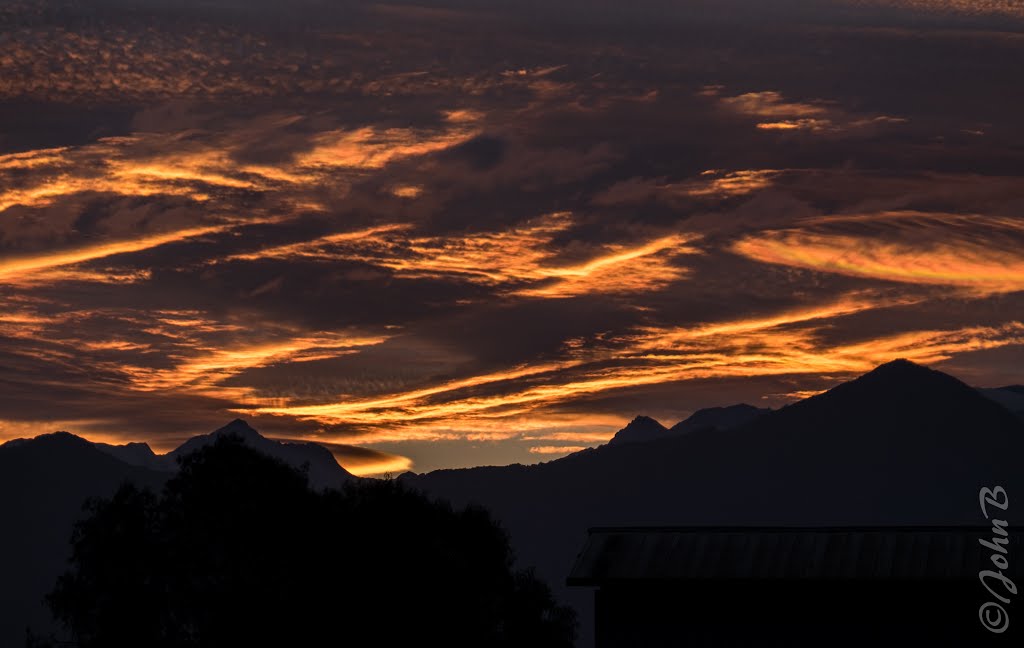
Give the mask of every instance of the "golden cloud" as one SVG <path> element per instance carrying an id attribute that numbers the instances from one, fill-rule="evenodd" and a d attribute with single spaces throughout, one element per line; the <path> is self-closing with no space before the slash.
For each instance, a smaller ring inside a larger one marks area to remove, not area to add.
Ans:
<path id="1" fill-rule="evenodd" d="M 296 189 L 312 189 L 326 182 L 336 189 L 336 171 L 347 170 L 358 173 L 377 171 L 395 161 L 428 154 L 462 143 L 477 134 L 475 114 L 467 114 L 439 130 L 361 128 L 349 131 L 339 130 L 326 131 L 312 136 L 312 149 L 298 156 L 296 160 L 273 165 L 246 164 L 235 161 L 234 155 L 247 139 L 266 135 L 258 132 L 229 136 L 208 135 L 197 145 L 194 132 L 171 135 L 138 133 L 130 137 L 108 138 L 80 148 L 48 149 L 0 157 L 0 186 L 11 187 L 0 191 L 0 213 L 14 206 L 41 207 L 82 192 L 112 193 L 127 196 L 177 195 L 203 203 L 211 200 L 213 190 L 236 190 L 285 193 L 281 200 L 291 200 Z M 13 174 L 28 167 L 37 170 L 26 184 L 15 183 Z M 410 197 L 416 191 L 406 187 L 403 194 Z"/>
<path id="2" fill-rule="evenodd" d="M 857 277 L 914 284 L 940 285 L 956 287 L 981 295 L 1024 291 L 1024 255 L 1021 244 L 1024 239 L 1024 227 L 1012 220 L 982 216 L 945 215 L 914 212 L 896 212 L 858 217 L 837 217 L 807 221 L 807 227 L 764 232 L 746 237 L 732 245 L 733 252 L 761 262 Z M 869 225 L 866 232 L 836 231 L 839 226 Z"/>
<path id="3" fill-rule="evenodd" d="M 722 86 L 712 86 L 703 90 L 700 94 L 709 97 L 717 97 L 720 106 L 735 113 L 760 120 L 756 124 L 756 128 L 763 131 L 805 131 L 818 134 L 836 134 L 862 132 L 870 132 L 873 127 L 906 123 L 907 119 L 883 115 L 854 115 L 846 112 L 834 102 L 819 100 L 808 102 L 796 102 L 787 100 L 782 94 L 776 91 L 753 92 L 731 97 L 721 96 Z"/>
<path id="4" fill-rule="evenodd" d="M 691 235 L 672 234 L 635 244 L 612 244 L 595 249 L 586 260 L 573 262 L 560 260 L 551 251 L 553 237 L 568 230 L 573 224 L 572 214 L 558 213 L 542 217 L 531 223 L 500 231 L 451 236 L 423 237 L 409 236 L 409 225 L 394 224 L 328 235 L 311 241 L 272 247 L 256 252 L 231 256 L 227 260 L 282 259 L 305 259 L 361 261 L 391 271 L 395 276 L 409 278 L 442 278 L 490 286 L 512 295 L 548 298 L 562 298 L 587 294 L 640 293 L 657 289 L 686 276 L 686 270 L 672 262 L 677 256 L 700 253 L 688 244 L 697 238 Z"/>
<path id="5" fill-rule="evenodd" d="M 588 448 L 585 446 L 534 446 L 529 448 L 529 452 L 532 454 L 551 455 L 565 455 L 581 451 Z"/>
<path id="6" fill-rule="evenodd" d="M 388 474 L 397 475 L 411 470 L 413 466 L 412 460 L 407 457 L 378 452 L 368 453 L 359 453 L 347 452 L 342 449 L 334 449 L 333 453 L 336 460 L 345 470 L 358 477 L 374 477 Z"/>
<path id="7" fill-rule="evenodd" d="M 121 254 L 137 252 L 176 242 L 224 231 L 227 226 L 207 226 L 151 235 L 128 240 L 115 241 L 69 250 L 57 251 L 0 260 L 0 283 L 14 283 L 41 271 L 49 271 L 54 269 Z M 80 280 L 90 275 L 77 275 Z M 50 275 L 54 278 L 64 278 L 57 275 Z"/>
<path id="8" fill-rule="evenodd" d="M 592 204 L 604 206 L 639 203 L 650 200 L 661 202 L 673 206 L 688 198 L 726 198 L 746 195 L 770 187 L 781 171 L 769 169 L 741 170 L 734 171 L 711 169 L 703 172 L 697 177 L 680 182 L 668 182 L 663 178 L 652 179 L 634 178 L 617 183 L 593 197 Z"/>

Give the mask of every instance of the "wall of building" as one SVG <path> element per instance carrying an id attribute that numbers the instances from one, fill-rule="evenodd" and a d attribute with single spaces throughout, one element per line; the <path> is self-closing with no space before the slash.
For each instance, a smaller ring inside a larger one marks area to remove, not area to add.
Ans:
<path id="1" fill-rule="evenodd" d="M 602 587 L 595 593 L 597 648 L 654 648 L 767 647 L 804 648 L 919 646 L 961 648 L 1021 645 L 1014 632 L 996 636 L 981 628 L 977 610 L 986 597 L 978 580 L 960 583 L 885 583 L 790 581 L 775 582 L 714 582 L 664 585 L 640 584 Z"/>

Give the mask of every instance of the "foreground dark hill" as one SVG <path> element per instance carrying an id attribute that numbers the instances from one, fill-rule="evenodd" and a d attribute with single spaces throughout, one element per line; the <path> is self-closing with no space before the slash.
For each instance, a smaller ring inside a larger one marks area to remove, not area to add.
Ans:
<path id="1" fill-rule="evenodd" d="M 979 487 L 1001 485 L 1011 493 L 1024 491 L 1024 426 L 1007 410 L 951 376 L 899 360 L 826 393 L 754 418 L 747 424 L 727 430 L 705 428 L 655 441 L 604 446 L 541 465 L 442 471 L 405 477 L 411 484 L 459 504 L 476 501 L 490 508 L 509 527 L 523 562 L 537 565 L 542 576 L 555 584 L 566 576 L 590 526 L 699 524 L 760 525 L 986 524 L 977 504 Z M 569 593 L 569 599 L 583 609 L 589 604 L 589 594 Z M 1024 523 L 1024 505 L 1007 512 L 1013 522 Z"/>
<path id="2" fill-rule="evenodd" d="M 69 540 L 73 522 L 81 517 L 83 501 L 89 496 L 111 496 L 122 482 L 129 480 L 141 485 L 158 487 L 167 479 L 167 474 L 129 465 L 105 453 L 86 440 L 66 433 L 55 433 L 28 440 L 11 441 L 0 447 L 0 553 L 0 646 L 19 646 L 24 644 L 26 626 L 47 627 L 49 615 L 42 605 L 42 598 L 53 586 L 70 552 Z"/>

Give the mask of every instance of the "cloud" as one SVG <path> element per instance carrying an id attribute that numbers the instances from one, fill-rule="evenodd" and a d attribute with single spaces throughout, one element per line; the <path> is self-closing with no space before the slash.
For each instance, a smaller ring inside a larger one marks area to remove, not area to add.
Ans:
<path id="1" fill-rule="evenodd" d="M 1024 256 L 1021 252 L 1024 232 L 1021 222 L 1015 219 L 965 215 L 932 214 L 916 212 L 894 212 L 861 217 L 849 216 L 811 221 L 806 228 L 764 232 L 744 238 L 732 246 L 735 252 L 760 261 L 858 277 L 918 284 L 931 284 L 957 287 L 982 295 L 1024 290 Z"/>
<path id="2" fill-rule="evenodd" d="M 612 244 L 605 246 L 580 244 L 571 259 L 559 258 L 552 244 L 554 237 L 567 232 L 573 225 L 572 214 L 558 213 L 540 217 L 522 225 L 495 232 L 463 233 L 440 237 L 418 237 L 411 233 L 412 224 L 396 224 L 326 235 L 310 241 L 273 247 L 258 251 L 230 256 L 225 261 L 272 259 L 285 261 L 310 260 L 322 262 L 357 261 L 378 267 L 395 277 L 441 279 L 487 286 L 508 294 L 539 297 L 569 297 L 587 294 L 635 293 L 654 290 L 685 277 L 686 271 L 670 261 L 675 257 L 697 253 L 685 235 L 669 234 L 645 242 Z"/>
<path id="3" fill-rule="evenodd" d="M 30 277 L 35 273 L 78 264 L 85 262 L 149 249 L 172 243 L 223 231 L 225 226 L 211 226 L 188 229 L 164 234 L 156 234 L 129 240 L 123 240 L 81 248 L 12 258 L 0 261 L 0 282 L 11 282 Z M 47 279 L 63 279 L 63 276 L 50 274 Z M 79 279 L 92 278 L 87 275 L 72 275 Z M 108 277 L 104 276 L 99 280 L 106 281 Z"/>
<path id="4" fill-rule="evenodd" d="M 905 118 L 882 115 L 851 115 L 834 103 L 818 100 L 811 102 L 794 102 L 786 100 L 782 93 L 775 91 L 762 91 L 727 97 L 720 97 L 719 102 L 722 107 L 742 115 L 757 119 L 756 128 L 763 131 L 804 131 L 817 134 L 872 134 L 879 128 L 900 125 L 908 122 Z M 714 96 L 720 92 L 718 88 L 705 89 L 702 94 Z"/>
<path id="5" fill-rule="evenodd" d="M 587 448 L 584 446 L 534 446 L 529 449 L 532 454 L 549 455 L 565 455 L 581 451 Z"/>
<path id="6" fill-rule="evenodd" d="M 706 170 L 697 177 L 681 182 L 669 182 L 662 178 L 656 179 L 634 178 L 617 183 L 595 195 L 592 200 L 594 205 L 607 206 L 653 202 L 661 202 L 669 206 L 678 207 L 686 204 L 687 199 L 709 197 L 718 199 L 744 196 L 771 186 L 773 178 L 780 173 L 774 170 L 744 170 L 740 171 Z"/>
<path id="7" fill-rule="evenodd" d="M 381 476 L 389 474 L 394 475 L 409 471 L 413 468 L 413 463 L 410 458 L 364 447 L 346 445 L 342 444 L 320 442 L 330 450 L 339 464 L 349 472 L 359 477 L 370 477 Z M 314 438 L 313 442 L 319 442 Z"/>

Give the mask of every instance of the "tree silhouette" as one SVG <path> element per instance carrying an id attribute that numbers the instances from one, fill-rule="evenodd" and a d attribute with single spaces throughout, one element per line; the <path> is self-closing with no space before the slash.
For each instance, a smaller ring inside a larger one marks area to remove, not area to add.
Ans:
<path id="1" fill-rule="evenodd" d="M 71 565 L 46 601 L 82 648 L 202 646 L 342 646 L 370 640 L 376 645 L 499 646 L 571 647 L 576 623 L 571 609 L 556 604 L 548 587 L 526 571 L 516 571 L 507 535 L 483 508 L 456 511 L 390 480 L 352 483 L 342 491 L 314 492 L 308 488 L 304 474 L 244 446 L 239 438 L 226 437 L 182 459 L 179 473 L 158 496 L 126 484 L 109 500 L 89 502 L 89 515 L 74 528 Z"/>

